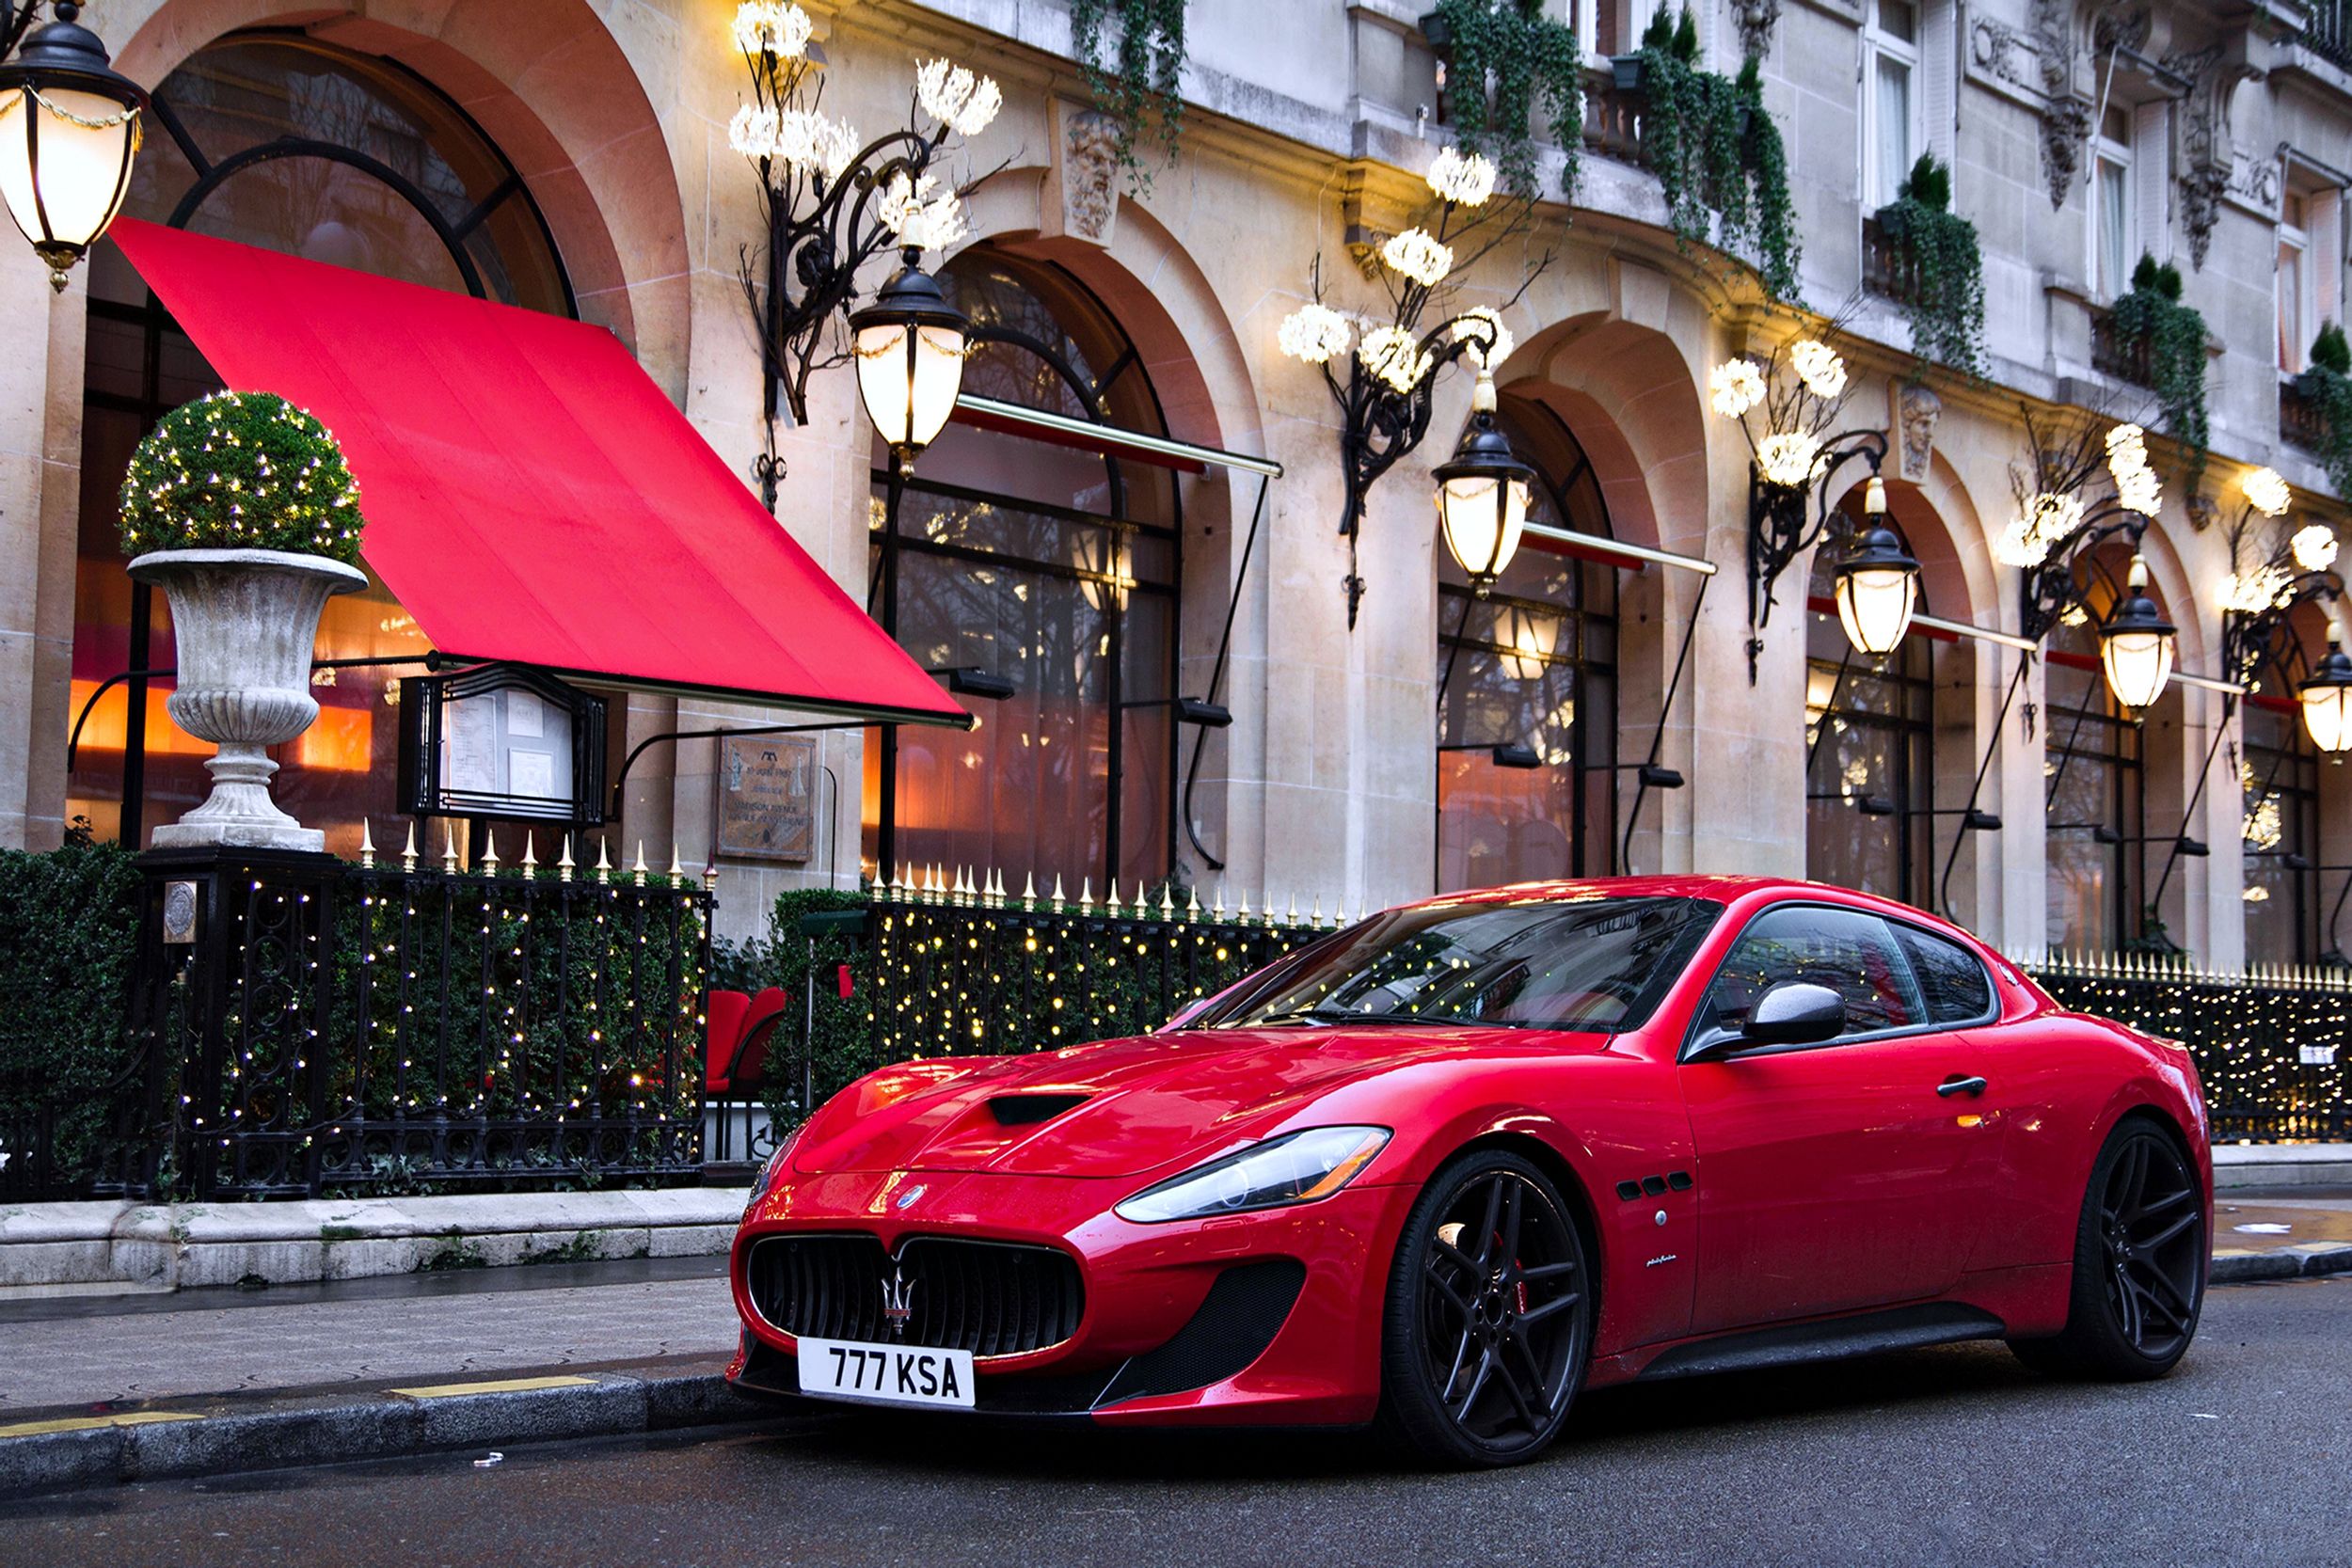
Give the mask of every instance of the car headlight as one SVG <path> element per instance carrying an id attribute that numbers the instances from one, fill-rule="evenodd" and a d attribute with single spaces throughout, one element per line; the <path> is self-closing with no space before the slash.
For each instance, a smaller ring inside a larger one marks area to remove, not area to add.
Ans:
<path id="1" fill-rule="evenodd" d="M 746 1215 L 768 1194 L 776 1179 L 785 1169 L 805 1122 L 784 1135 L 767 1158 L 751 1188 L 744 1212 Z"/>
<path id="2" fill-rule="evenodd" d="M 1306 1130 L 1279 1136 L 1228 1155 L 1141 1191 L 1115 1206 L 1114 1213 L 1133 1223 L 1158 1223 L 1249 1212 L 1315 1201 L 1338 1192 L 1367 1165 L 1391 1135 L 1388 1128 L 1343 1126 Z"/>

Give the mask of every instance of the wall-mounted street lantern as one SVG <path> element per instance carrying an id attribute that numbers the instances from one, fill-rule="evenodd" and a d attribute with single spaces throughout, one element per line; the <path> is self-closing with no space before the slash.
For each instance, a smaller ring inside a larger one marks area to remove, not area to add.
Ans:
<path id="1" fill-rule="evenodd" d="M 2129 568 L 2126 590 L 2100 627 L 2101 661 L 2106 683 L 2118 702 L 2129 709 L 2141 710 L 2153 705 L 2163 692 L 2173 669 L 2177 634 L 2148 594 L 2149 570 L 2144 557 L 2135 553 Z"/>
<path id="2" fill-rule="evenodd" d="M 1521 539 L 1535 469 L 1517 456 L 1495 420 L 1496 393 L 1490 369 L 1481 365 L 1473 396 L 1472 412 L 1452 459 L 1432 470 L 1438 483 L 1437 504 L 1445 541 L 1456 562 L 1470 578 L 1476 596 L 1485 597 L 1513 558 Z"/>
<path id="3" fill-rule="evenodd" d="M 2291 616 L 2301 604 L 2339 600 L 2345 585 L 2334 567 L 2340 548 L 2332 530 L 2317 522 L 2296 530 L 2287 519 L 2293 495 L 2285 481 L 2272 469 L 2254 468 L 2241 482 L 2243 503 L 2230 528 L 2231 567 L 2217 594 L 2223 609 L 2223 662 L 2227 676 L 2250 689 L 2258 685 L 2282 642 L 2292 639 Z M 2352 740 L 2333 720 L 2328 703 L 2329 659 L 2325 659 L 2311 679 L 2297 684 L 2298 694 L 2315 689 L 2323 705 L 2316 711 L 2305 696 L 2305 726 L 2318 750 L 2334 755 Z M 2331 622 L 2331 659 L 2342 659 L 2332 641 L 2336 633 Z"/>
<path id="4" fill-rule="evenodd" d="M 1321 257 L 1315 261 L 1312 300 L 1282 320 L 1278 341 L 1285 356 L 1318 367 L 1340 413 L 1344 498 L 1340 531 L 1349 540 L 1350 565 L 1343 582 L 1352 630 L 1365 587 L 1357 565 L 1360 528 L 1372 485 L 1424 438 L 1432 416 L 1433 389 L 1439 372 L 1459 357 L 1478 366 L 1485 383 L 1514 345 L 1497 309 L 1476 307 L 1451 312 L 1425 333 L 1421 325 L 1449 278 L 1523 231 L 1532 222 L 1533 201 L 1515 198 L 1491 206 L 1498 171 L 1487 159 L 1448 148 L 1438 151 L 1424 178 L 1438 208 L 1432 224 L 1388 237 L 1377 247 L 1377 276 L 1391 296 L 1389 320 L 1359 329 L 1359 320 L 1323 303 Z M 1474 580 L 1490 584 L 1516 546 L 1518 535 L 1505 517 L 1472 516 L 1484 508 L 1517 506 L 1524 518 L 1524 491 L 1488 490 L 1510 449 L 1494 419 L 1491 384 L 1485 387 L 1454 462 L 1440 467 L 1439 511 L 1450 546 Z M 1456 487 L 1443 477 L 1449 469 L 1458 474 L 1463 534 L 1453 533 Z M 1549 254 L 1528 269 L 1512 304 L 1550 262 Z M 1338 359 L 1347 364 L 1345 380 L 1332 368 Z"/>
<path id="5" fill-rule="evenodd" d="M 918 293 L 928 284 L 932 299 L 899 298 L 896 321 L 947 304 L 911 259 L 874 304 L 848 320 L 850 341 L 844 344 L 833 324 L 850 310 L 861 268 L 886 250 L 939 249 L 963 231 L 956 191 L 941 189 L 935 169 L 957 138 L 978 135 L 1002 106 L 995 82 L 939 58 L 919 65 L 910 124 L 862 145 L 857 130 L 820 112 L 822 55 L 811 41 L 811 18 L 791 0 L 746 0 L 736 11 L 732 32 L 752 78 L 754 97 L 729 123 L 730 145 L 753 163 L 759 176 L 764 244 L 743 250 L 739 275 L 762 348 L 765 417 L 771 426 L 783 408 L 805 424 L 807 385 L 812 372 L 857 356 L 863 399 L 873 415 L 879 389 L 892 394 L 878 411 L 902 417 L 876 427 L 907 460 L 938 431 L 937 422 L 921 432 L 923 418 L 936 411 L 943 423 L 956 398 L 942 356 L 949 327 L 944 317 L 894 336 L 907 356 L 895 388 L 872 388 L 858 319 L 866 317 L 876 358 L 887 353 L 892 317 L 867 317 L 902 286 Z M 772 509 L 782 467 L 771 447 L 756 465 L 766 502 Z"/>
<path id="6" fill-rule="evenodd" d="M 1804 551 L 1830 538 L 1845 539 L 1849 525 L 1829 505 L 1836 473 L 1850 462 L 1867 462 L 1866 524 L 1837 568 L 1836 598 L 1841 624 L 1855 651 L 1882 657 L 1900 643 L 1915 606 L 1918 566 L 1886 519 L 1885 489 L 1880 472 L 1888 446 L 1883 431 L 1857 430 L 1830 435 L 1851 386 L 1841 356 L 1820 341 L 1802 338 L 1777 350 L 1761 365 L 1744 356 L 1726 361 L 1709 373 L 1709 400 L 1717 414 L 1739 422 L 1752 450 L 1748 554 L 1751 637 L 1747 644 L 1752 686 L 1756 680 L 1777 578 Z"/>
<path id="7" fill-rule="evenodd" d="M 921 269 L 921 249 L 911 245 L 902 252 L 902 265 L 870 302 L 849 317 L 862 404 L 876 432 L 887 444 L 901 473 L 911 468 L 917 455 L 938 436 L 955 407 L 967 352 L 969 320 L 946 298 L 935 278 Z"/>
<path id="8" fill-rule="evenodd" d="M 113 70 L 101 39 L 77 22 L 81 6 L 61 0 L 51 7 L 55 19 L 26 37 L 41 9 L 41 0 L 0 0 L 0 191 L 16 224 L 51 271 L 53 290 L 63 292 L 72 267 L 110 226 L 127 191 L 150 96 L 138 85 Z"/>
<path id="9" fill-rule="evenodd" d="M 1850 552 L 1835 568 L 1835 603 L 1845 634 L 1855 651 L 1878 658 L 1893 653 L 1909 630 L 1916 602 L 1920 566 L 1885 522 L 1886 499 L 1883 480 L 1874 472 L 1866 483 L 1866 526 Z"/>
<path id="10" fill-rule="evenodd" d="M 2342 627 L 2331 623 L 2328 634 L 2328 651 L 2312 675 L 2297 685 L 2306 731 L 2317 751 L 2338 761 L 2352 746 L 2352 658 L 2344 652 Z"/>

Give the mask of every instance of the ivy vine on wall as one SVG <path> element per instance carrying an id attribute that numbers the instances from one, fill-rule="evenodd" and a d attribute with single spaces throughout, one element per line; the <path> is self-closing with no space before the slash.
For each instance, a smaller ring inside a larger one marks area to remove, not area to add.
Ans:
<path id="1" fill-rule="evenodd" d="M 1877 214 L 1883 236 L 1907 258 L 1912 275 L 1897 297 L 1912 330 L 1915 351 L 1925 359 L 1974 377 L 1981 374 L 1984 305 L 1979 240 L 1972 223 L 1950 211 L 1950 171 L 1929 154 L 1922 155 L 1899 188 L 1897 200 Z"/>
<path id="2" fill-rule="evenodd" d="M 2118 347 L 2129 353 L 2146 352 L 2150 382 L 2169 432 L 2189 452 L 2185 490 L 2193 495 L 2205 464 L 2210 431 L 2206 402 L 2207 334 L 2202 315 L 2183 301 L 2183 278 L 2175 266 L 2160 265 L 2145 253 L 2132 274 L 2132 288 L 2114 301 L 2110 320 Z"/>
<path id="3" fill-rule="evenodd" d="M 1686 7 L 1676 23 L 1662 9 L 1653 17 L 1636 55 L 1639 87 L 1646 103 L 1641 127 L 1645 155 L 1661 182 L 1673 229 L 1685 245 L 1708 243 L 1710 215 L 1720 224 L 1716 241 L 1724 251 L 1738 252 L 1752 245 L 1767 288 L 1778 298 L 1796 296 L 1801 245 L 1796 233 L 1785 149 L 1778 128 L 1763 104 L 1759 63 L 1751 55 L 1735 80 L 1699 68 L 1696 24 Z"/>
<path id="4" fill-rule="evenodd" d="M 1443 87 L 1446 119 L 1465 150 L 1481 153 L 1496 164 L 1507 187 L 1523 196 L 1534 194 L 1537 157 L 1534 133 L 1538 109 L 1565 160 L 1560 186 L 1565 197 L 1573 200 L 1581 145 L 1583 97 L 1581 45 L 1571 26 L 1542 14 L 1541 0 L 1441 0 L 1436 11 L 1423 19 L 1424 29 L 1442 43 L 1448 60 Z"/>
<path id="5" fill-rule="evenodd" d="M 2322 436 L 2320 458 L 2339 497 L 2352 497 L 2352 348 L 2341 325 L 2327 323 L 2311 347 L 2311 365 L 2296 377 L 2296 388 L 2318 412 Z"/>
<path id="6" fill-rule="evenodd" d="M 1152 177 L 1137 150 L 1147 130 L 1168 164 L 1177 156 L 1182 113 L 1179 78 L 1185 56 L 1184 24 L 1185 0 L 1070 0 L 1074 55 L 1084 70 L 1095 104 L 1116 121 L 1115 160 L 1126 170 L 1133 188 L 1149 191 Z M 1119 28 L 1116 62 L 1106 67 L 1102 59 L 1104 24 L 1115 19 Z"/>

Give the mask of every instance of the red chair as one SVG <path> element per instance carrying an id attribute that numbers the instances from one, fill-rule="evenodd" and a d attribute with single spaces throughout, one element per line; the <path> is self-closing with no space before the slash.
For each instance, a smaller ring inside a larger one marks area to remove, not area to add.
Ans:
<path id="1" fill-rule="evenodd" d="M 753 998 L 741 991 L 720 990 L 706 993 L 706 1094 L 720 1094 L 725 1089 L 725 1070 L 741 1040 Z"/>
<path id="2" fill-rule="evenodd" d="M 771 986 L 750 1000 L 723 1058 L 715 1048 L 720 1036 L 712 1034 L 713 1051 L 706 1080 L 707 1092 L 718 1096 L 757 1093 L 773 1033 L 787 1017 L 787 996 L 782 989 Z"/>

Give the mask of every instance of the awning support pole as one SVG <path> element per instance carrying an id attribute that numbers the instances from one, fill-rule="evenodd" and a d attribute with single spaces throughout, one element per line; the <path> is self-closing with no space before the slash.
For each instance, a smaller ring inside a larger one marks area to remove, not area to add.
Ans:
<path id="1" fill-rule="evenodd" d="M 1206 702 L 1216 704 L 1229 659 L 1233 625 L 1264 515 L 1272 473 L 1260 468 L 1261 484 L 1242 558 L 1223 626 L 1218 650 L 1205 693 Z M 1226 863 L 1208 851 L 1200 839 L 1193 810 L 1193 800 L 1207 736 L 1204 729 L 1197 737 L 1184 789 L 1183 812 L 1187 838 L 1207 866 L 1212 870 L 1224 871 Z"/>
<path id="2" fill-rule="evenodd" d="M 1709 573 L 1702 577 L 1654 733 L 1645 771 L 1637 774 L 1637 785 L 1633 803 L 1627 815 L 1627 825 L 1620 850 L 1619 874 L 1631 875 L 1630 846 L 1642 806 L 1649 787 L 1647 769 L 1658 765 L 1664 731 L 1683 676 L 1707 593 L 1715 576 Z"/>

